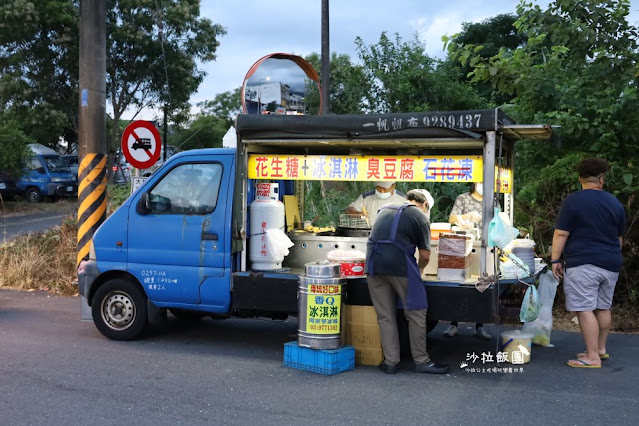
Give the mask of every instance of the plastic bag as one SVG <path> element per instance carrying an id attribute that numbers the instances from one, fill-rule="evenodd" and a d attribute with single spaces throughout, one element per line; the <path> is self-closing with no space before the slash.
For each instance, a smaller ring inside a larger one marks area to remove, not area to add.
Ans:
<path id="1" fill-rule="evenodd" d="M 499 208 L 495 207 L 494 212 L 494 216 L 488 227 L 488 246 L 497 247 L 503 249 L 514 239 L 519 235 L 519 231 L 504 220 L 499 213 L 502 211 Z"/>
<path id="2" fill-rule="evenodd" d="M 521 331 L 533 334 L 532 343 L 542 346 L 550 347 L 555 346 L 550 343 L 550 338 L 553 321 L 552 311 L 558 283 L 550 270 L 540 276 L 539 293 L 541 308 L 538 318 L 534 321 L 525 323 Z"/>
<path id="3" fill-rule="evenodd" d="M 539 299 L 539 294 L 537 289 L 534 285 L 530 285 L 526 291 L 524 296 L 520 310 L 520 321 L 525 323 L 534 321 L 538 318 L 540 311 L 541 306 Z"/>
<path id="4" fill-rule="evenodd" d="M 266 242 L 267 248 L 269 252 L 272 256 L 277 257 L 281 257 L 282 259 L 289 254 L 289 248 L 293 246 L 294 244 L 286 234 L 280 229 L 267 229 L 265 233 L 266 235 Z"/>
<path id="5" fill-rule="evenodd" d="M 511 279 L 529 277 L 531 274 L 528 265 L 526 264 L 518 257 L 516 255 L 510 254 L 509 257 L 510 259 L 505 262 L 501 262 L 499 267 L 502 279 Z"/>

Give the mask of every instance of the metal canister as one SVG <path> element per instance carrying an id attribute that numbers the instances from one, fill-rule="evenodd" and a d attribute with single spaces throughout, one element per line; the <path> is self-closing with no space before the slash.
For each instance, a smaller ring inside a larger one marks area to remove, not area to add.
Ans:
<path id="1" fill-rule="evenodd" d="M 305 274 L 300 276 L 298 290 L 298 342 L 299 346 L 317 349 L 335 349 L 341 347 L 341 315 L 343 304 L 342 296 L 346 280 L 340 273 L 340 263 L 322 261 L 305 263 Z"/>

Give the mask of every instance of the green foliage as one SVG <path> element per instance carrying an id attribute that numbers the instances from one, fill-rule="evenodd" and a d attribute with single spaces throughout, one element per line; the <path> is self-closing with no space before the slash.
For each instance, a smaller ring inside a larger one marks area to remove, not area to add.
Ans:
<path id="1" fill-rule="evenodd" d="M 639 207 L 637 203 L 639 188 L 637 184 L 639 153 L 639 121 L 636 113 L 639 109 L 639 99 L 637 95 L 639 52 L 639 31 L 627 21 L 630 4 L 628 0 L 585 0 L 580 2 L 555 0 L 545 10 L 522 1 L 518 8 L 519 19 L 514 23 L 517 30 L 528 42 L 514 50 L 502 48 L 496 55 L 486 58 L 479 55 L 474 45 L 451 42 L 448 46 L 449 55 L 457 60 L 471 64 L 473 81 L 490 83 L 499 93 L 513 96 L 513 115 L 520 122 L 543 122 L 557 125 L 556 132 L 560 140 L 551 144 L 529 141 L 519 143 L 516 163 L 520 192 L 518 218 L 533 226 L 538 244 L 552 239 L 552 225 L 561 202 L 567 193 L 576 189 L 577 174 L 574 165 L 583 156 L 601 157 L 609 161 L 611 169 L 607 175 L 605 189 L 616 195 L 627 209 L 629 225 L 623 248 L 625 261 L 618 287 L 620 293 L 628 295 L 639 286 L 637 255 L 639 251 Z"/>
<path id="2" fill-rule="evenodd" d="M 404 42 L 396 33 L 394 42 L 383 32 L 378 43 L 373 45 L 366 45 L 359 36 L 356 41 L 359 56 L 362 62 L 366 78 L 370 83 L 370 88 L 365 95 L 367 109 L 372 112 L 400 112 L 472 109 L 482 108 L 487 105 L 487 101 L 479 96 L 469 84 L 460 80 L 460 70 L 452 65 L 442 65 L 440 61 L 429 57 L 425 52 L 425 45 L 416 37 L 410 42 Z"/>
<path id="3" fill-rule="evenodd" d="M 30 155 L 29 143 L 35 142 L 22 132 L 17 124 L 13 121 L 4 119 L 0 113 L 0 170 L 7 173 L 16 179 L 21 175 L 23 170 L 21 165 L 24 164 Z"/>
<path id="4" fill-rule="evenodd" d="M 61 135 L 68 140 L 75 141 L 77 132 L 78 66 L 78 45 L 79 35 L 78 24 L 79 8 L 78 1 L 64 0 L 36 1 L 18 0 L 7 0 L 0 4 L 0 84 L 0 111 L 10 111 L 23 132 L 32 139 L 41 144 L 54 147 Z"/>
<path id="5" fill-rule="evenodd" d="M 198 64 L 216 59 L 215 53 L 219 43 L 218 38 L 225 34 L 225 29 L 200 16 L 199 0 L 158 0 L 141 2 L 137 0 L 108 0 L 107 7 L 107 95 L 113 108 L 113 119 L 117 122 L 126 109 L 132 108 L 137 111 L 158 104 L 167 106 L 166 112 L 170 118 L 175 111 L 183 111 L 191 94 L 196 91 L 206 74 L 198 68 Z M 109 151 L 115 150 L 119 141 L 119 134 L 113 133 L 110 138 Z"/>
<path id="6" fill-rule="evenodd" d="M 173 137 L 172 144 L 176 146 L 180 150 L 197 149 L 201 148 L 222 147 L 222 138 L 229 129 L 227 120 L 223 118 L 219 118 L 215 116 L 207 115 L 199 115 L 186 129 L 178 131 Z"/>
<path id="7" fill-rule="evenodd" d="M 218 94 L 213 100 L 208 100 L 198 103 L 197 105 L 200 109 L 200 115 L 207 115 L 219 118 L 226 121 L 227 128 L 233 125 L 236 117 L 241 111 L 241 105 L 240 94 L 241 88 L 238 88 L 233 91 L 229 91 Z"/>
<path id="8" fill-rule="evenodd" d="M 362 112 L 364 108 L 363 101 L 368 90 L 368 86 L 362 66 L 353 64 L 349 56 L 344 54 L 332 53 L 330 63 L 330 112 L 334 114 L 357 114 Z M 318 114 L 320 101 L 318 86 L 312 81 L 306 78 L 306 94 L 305 101 L 308 114 Z M 321 73 L 321 57 L 316 53 L 312 53 L 305 58 L 313 67 Z"/>

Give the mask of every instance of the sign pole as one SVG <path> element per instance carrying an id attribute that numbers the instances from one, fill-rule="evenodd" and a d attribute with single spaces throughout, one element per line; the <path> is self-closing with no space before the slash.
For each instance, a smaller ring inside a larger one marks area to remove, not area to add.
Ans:
<path id="1" fill-rule="evenodd" d="M 91 241 L 94 233 L 106 217 L 106 178 L 107 166 L 106 143 L 106 0 L 82 0 L 80 4 L 80 26 L 79 81 L 80 97 L 78 143 L 79 164 L 78 175 L 79 180 L 78 193 L 79 205 L 78 209 L 77 266 L 89 255 Z"/>

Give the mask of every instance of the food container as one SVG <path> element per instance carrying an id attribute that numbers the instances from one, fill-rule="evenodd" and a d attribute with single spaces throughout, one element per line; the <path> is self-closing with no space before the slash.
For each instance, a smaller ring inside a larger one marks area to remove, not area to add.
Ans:
<path id="1" fill-rule="evenodd" d="M 430 227 L 430 232 L 432 241 L 433 240 L 438 240 L 440 234 L 446 232 L 450 232 L 451 230 L 451 224 L 449 223 L 432 223 Z"/>
<path id="2" fill-rule="evenodd" d="M 365 262 L 366 257 L 364 253 L 358 250 L 332 250 L 327 255 L 327 261 L 336 262 L 340 264 L 340 273 L 346 277 L 360 277 L 364 276 Z"/>
<path id="3" fill-rule="evenodd" d="M 501 353 L 502 351 L 505 355 L 505 361 L 513 364 L 525 364 L 530 362 L 533 334 L 523 332 L 520 330 L 509 330 L 501 333 L 502 345 Z"/>

